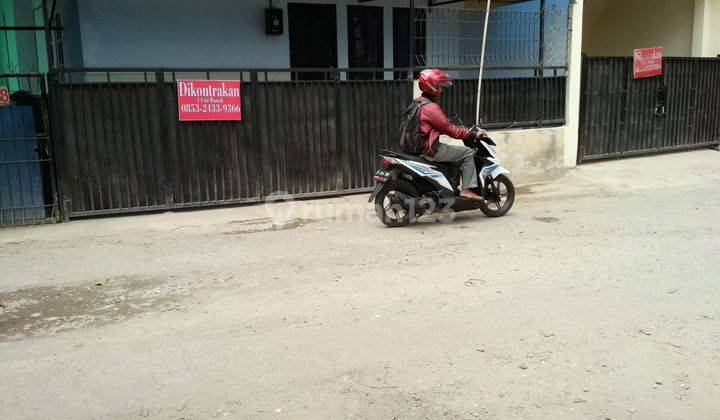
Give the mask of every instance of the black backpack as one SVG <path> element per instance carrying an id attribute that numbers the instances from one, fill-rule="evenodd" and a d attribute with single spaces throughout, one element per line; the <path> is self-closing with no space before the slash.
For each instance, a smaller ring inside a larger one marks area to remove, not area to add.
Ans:
<path id="1" fill-rule="evenodd" d="M 401 134 L 399 143 L 404 153 L 415 155 L 419 155 L 421 152 L 421 144 L 423 139 L 420 133 L 420 111 L 421 107 L 432 101 L 424 98 L 418 100 L 414 100 L 408 107 L 400 124 L 400 132 Z"/>

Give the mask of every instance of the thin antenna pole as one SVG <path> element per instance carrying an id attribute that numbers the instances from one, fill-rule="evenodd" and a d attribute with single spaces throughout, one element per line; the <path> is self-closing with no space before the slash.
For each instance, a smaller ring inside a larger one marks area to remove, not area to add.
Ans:
<path id="1" fill-rule="evenodd" d="M 491 2 L 491 0 L 487 0 L 486 12 L 482 45 L 481 53 L 481 57 L 479 70 L 478 89 L 476 103 L 476 112 L 475 119 L 476 125 L 480 125 L 480 109 L 481 91 L 483 75 L 486 45 L 487 33 L 489 17 Z"/>

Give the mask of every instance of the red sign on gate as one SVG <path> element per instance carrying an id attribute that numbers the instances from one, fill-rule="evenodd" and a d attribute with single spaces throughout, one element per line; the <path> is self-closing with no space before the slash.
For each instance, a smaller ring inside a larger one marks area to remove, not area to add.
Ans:
<path id="1" fill-rule="evenodd" d="M 241 82 L 236 80 L 177 80 L 178 113 L 180 121 L 218 121 L 222 120 L 241 121 L 242 117 L 241 106 Z"/>
<path id="2" fill-rule="evenodd" d="M 0 86 L 0 107 L 2 106 L 9 105 L 10 103 L 10 97 L 8 88 L 5 86 Z"/>
<path id="3" fill-rule="evenodd" d="M 634 51 L 634 65 L 633 69 L 634 73 L 634 78 L 642 78 L 660 75 L 663 73 L 662 65 L 663 47 L 654 47 L 656 48 L 636 49 Z"/>

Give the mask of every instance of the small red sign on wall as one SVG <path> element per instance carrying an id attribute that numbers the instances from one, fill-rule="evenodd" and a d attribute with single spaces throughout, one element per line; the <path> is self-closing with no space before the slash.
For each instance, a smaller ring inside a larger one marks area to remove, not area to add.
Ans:
<path id="1" fill-rule="evenodd" d="M 636 49 L 634 51 L 634 65 L 633 69 L 634 73 L 634 78 L 643 78 L 661 75 L 663 71 L 662 66 L 663 47 L 654 47 L 656 48 Z"/>
<path id="2" fill-rule="evenodd" d="M 219 121 L 223 120 L 242 121 L 241 102 L 241 82 L 236 80 L 177 80 L 178 113 L 180 121 Z"/>
<path id="3" fill-rule="evenodd" d="M 0 107 L 2 106 L 9 105 L 10 103 L 10 97 L 8 88 L 5 86 L 0 86 Z"/>

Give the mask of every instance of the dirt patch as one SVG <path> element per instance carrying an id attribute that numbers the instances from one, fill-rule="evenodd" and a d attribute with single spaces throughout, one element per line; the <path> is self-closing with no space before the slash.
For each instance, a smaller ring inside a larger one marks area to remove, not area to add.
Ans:
<path id="1" fill-rule="evenodd" d="M 197 229 L 201 227 L 200 225 L 181 225 L 183 226 L 179 226 L 171 230 L 172 232 L 189 230 L 190 229 Z"/>
<path id="2" fill-rule="evenodd" d="M 272 219 L 270 218 L 257 218 L 253 219 L 241 220 L 236 220 L 228 222 L 227 224 L 228 226 L 233 225 L 257 225 L 261 224 L 272 223 Z"/>
<path id="3" fill-rule="evenodd" d="M 551 223 L 558 222 L 560 219 L 556 217 L 533 217 L 533 220 L 536 221 L 546 223 Z"/>
<path id="4" fill-rule="evenodd" d="M 516 187 L 515 190 L 516 195 L 520 195 L 533 194 L 533 192 L 530 186 L 519 186 L 521 187 Z"/>
<path id="5" fill-rule="evenodd" d="M 29 288 L 0 294 L 0 342 L 17 340 L 36 335 L 49 334 L 94 325 L 101 325 L 125 319 L 149 311 L 186 310 L 176 302 L 180 296 L 190 294 L 188 290 L 179 285 L 168 284 L 166 279 L 118 277 L 106 281 L 90 280 L 84 286 L 45 287 Z"/>
<path id="6" fill-rule="evenodd" d="M 257 219 L 258 221 L 253 224 L 244 224 L 251 226 L 266 225 L 265 227 L 243 228 L 226 231 L 225 234 L 237 235 L 238 234 L 244 234 L 288 230 L 298 228 L 312 222 L 310 219 L 296 218 L 281 224 L 276 224 L 269 218 L 267 219 Z M 231 222 L 229 223 L 242 224 L 244 222 Z M 259 221 L 259 220 L 266 220 L 264 221 Z"/>

